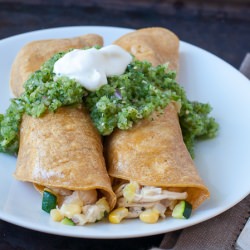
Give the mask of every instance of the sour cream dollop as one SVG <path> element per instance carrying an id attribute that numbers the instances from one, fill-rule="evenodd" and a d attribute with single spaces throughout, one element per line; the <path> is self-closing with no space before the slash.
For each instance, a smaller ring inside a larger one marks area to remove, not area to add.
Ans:
<path id="1" fill-rule="evenodd" d="M 74 79 L 87 89 L 87 90 L 92 91 L 98 90 L 103 85 L 107 84 L 107 76 L 122 75 L 125 71 L 127 66 L 132 60 L 132 56 L 126 51 L 120 47 L 116 45 L 110 45 L 100 49 L 92 48 L 84 50 L 79 49 L 75 49 L 70 52 L 66 54 L 55 63 L 53 71 L 55 73 L 56 77 L 65 76 L 69 77 L 70 79 Z"/>

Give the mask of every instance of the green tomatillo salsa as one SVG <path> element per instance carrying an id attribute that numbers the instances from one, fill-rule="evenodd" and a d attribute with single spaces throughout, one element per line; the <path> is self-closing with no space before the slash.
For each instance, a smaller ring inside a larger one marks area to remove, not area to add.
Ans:
<path id="1" fill-rule="evenodd" d="M 127 65 L 125 72 L 121 75 L 107 77 L 107 83 L 95 91 L 90 91 L 83 87 L 77 80 L 68 78 L 67 76 L 55 77 L 53 70 L 55 62 L 64 56 L 68 52 L 62 52 L 56 54 L 41 66 L 40 70 L 33 73 L 25 83 L 24 88 L 25 90 L 20 97 L 12 99 L 9 107 L 4 115 L 0 114 L 0 152 L 4 152 L 14 154 L 18 152 L 19 140 L 19 129 L 23 114 L 25 113 L 34 117 L 40 117 L 46 112 L 55 112 L 59 107 L 82 103 L 88 108 L 92 121 L 102 136 L 110 135 L 114 129 L 118 128 L 123 130 L 131 128 L 138 120 L 148 117 L 155 110 L 161 110 L 165 108 L 171 100 L 179 103 L 181 107 L 179 114 L 180 123 L 182 130 L 184 141 L 191 155 L 194 156 L 194 144 L 196 139 L 203 139 L 215 137 L 218 130 L 218 125 L 213 117 L 210 117 L 211 105 L 202 103 L 189 101 L 184 90 L 175 80 L 175 73 L 171 71 L 167 71 L 165 65 L 160 65 L 154 68 L 150 63 L 134 60 Z"/>

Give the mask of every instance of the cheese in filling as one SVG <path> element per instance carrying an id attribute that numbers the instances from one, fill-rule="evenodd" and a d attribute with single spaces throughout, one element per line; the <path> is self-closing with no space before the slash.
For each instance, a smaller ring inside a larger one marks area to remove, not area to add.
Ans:
<path id="1" fill-rule="evenodd" d="M 108 213 L 109 213 L 110 209 L 109 205 L 105 197 L 98 199 L 98 194 L 96 190 L 88 190 L 74 191 L 54 188 L 50 188 L 53 192 L 57 194 L 58 200 L 58 204 L 56 209 L 51 210 L 50 214 L 53 221 L 61 221 L 65 218 L 71 219 L 75 225 L 80 225 L 80 226 L 84 225 L 88 223 L 94 223 L 100 220 Z"/>
<path id="2" fill-rule="evenodd" d="M 117 207 L 109 216 L 110 222 L 115 223 L 120 223 L 121 219 L 132 218 L 139 218 L 144 222 L 149 223 L 153 223 L 157 222 L 160 217 L 165 218 L 165 214 L 168 209 L 173 210 L 178 200 L 187 200 L 187 192 L 177 192 L 169 191 L 160 187 L 148 186 L 139 185 L 137 182 L 132 181 L 129 183 L 124 183 L 119 185 L 115 192 L 117 199 Z"/>

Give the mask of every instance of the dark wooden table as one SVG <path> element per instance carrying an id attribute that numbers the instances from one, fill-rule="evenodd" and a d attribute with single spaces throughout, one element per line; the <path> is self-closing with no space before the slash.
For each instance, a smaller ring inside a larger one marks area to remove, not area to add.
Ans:
<path id="1" fill-rule="evenodd" d="M 0 39 L 1 39 L 24 32 L 54 27 L 78 25 L 96 25 L 115 26 L 133 28 L 139 28 L 153 26 L 160 26 L 168 28 L 172 30 L 179 36 L 181 40 L 191 43 L 209 51 L 220 57 L 238 69 L 246 53 L 250 51 L 250 6 L 248 0 L 234 0 L 228 1 L 224 0 L 196 1 L 174 1 L 126 0 L 91 0 L 87 1 L 59 0 L 0 0 Z M 111 250 L 115 249 L 126 250 L 124 249 L 137 250 L 148 249 L 154 246 L 159 246 L 163 235 L 132 239 L 114 240 L 100 240 L 71 238 L 51 235 L 30 230 L 19 227 L 0 220 L 0 250 L 19 250 L 23 249 L 40 250 L 51 250 L 58 249 L 62 250 L 71 249 L 107 249 Z"/>

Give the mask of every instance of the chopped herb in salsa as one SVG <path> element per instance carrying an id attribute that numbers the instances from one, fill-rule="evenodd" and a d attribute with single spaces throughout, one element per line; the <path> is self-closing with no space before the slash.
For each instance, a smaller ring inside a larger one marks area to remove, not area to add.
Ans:
<path id="1" fill-rule="evenodd" d="M 191 155 L 194 156 L 194 144 L 196 139 L 202 138 L 212 138 L 217 135 L 218 125 L 214 118 L 210 117 L 211 105 L 197 102 L 192 102 L 188 100 L 184 90 L 175 80 L 175 72 L 165 70 L 167 66 L 161 65 L 154 67 L 148 62 L 142 62 L 135 60 L 129 64 L 124 75 L 108 77 L 108 84 L 103 86 L 98 90 L 93 92 L 89 92 L 76 81 L 65 77 L 55 77 L 53 70 L 54 63 L 65 54 L 65 52 L 56 54 L 42 66 L 40 70 L 34 72 L 26 82 L 24 86 L 25 90 L 19 98 L 12 99 L 9 107 L 4 115 L 0 115 L 0 152 L 17 153 L 19 142 L 19 128 L 23 114 L 25 113 L 34 117 L 41 117 L 46 111 L 55 112 L 59 107 L 83 103 L 89 110 L 93 122 L 101 135 L 110 135 L 115 128 L 124 129 L 128 129 L 132 127 L 134 123 L 141 119 L 148 117 L 154 110 L 160 110 L 166 107 L 170 101 L 175 101 L 181 103 L 181 109 L 179 114 L 180 124 L 182 129 L 184 140 Z"/>

